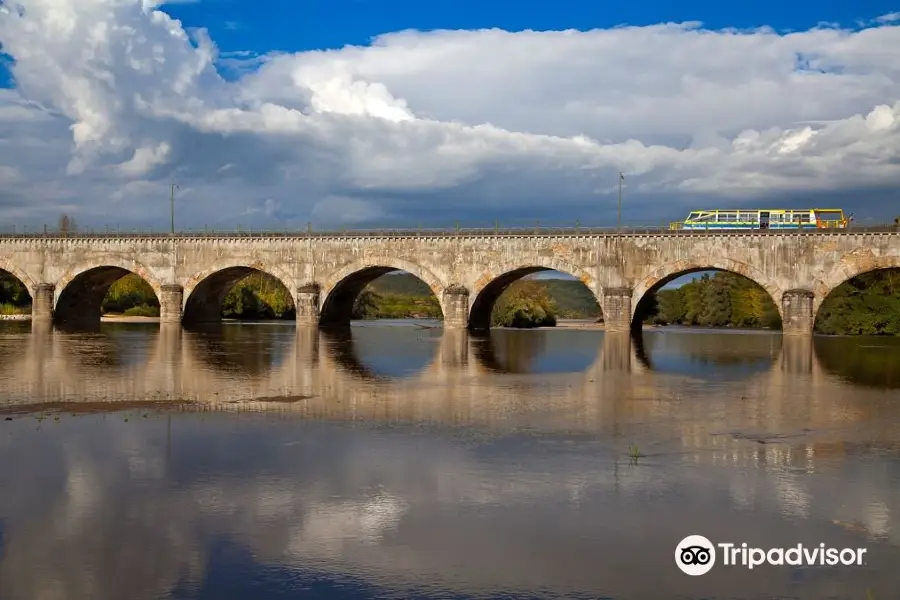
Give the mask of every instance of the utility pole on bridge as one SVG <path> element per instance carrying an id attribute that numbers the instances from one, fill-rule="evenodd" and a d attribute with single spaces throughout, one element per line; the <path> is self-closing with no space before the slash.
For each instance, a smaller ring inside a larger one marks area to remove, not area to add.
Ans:
<path id="1" fill-rule="evenodd" d="M 171 185 L 170 202 L 170 232 L 173 237 L 175 235 L 174 214 L 174 204 L 175 190 L 180 189 L 176 184 L 172 183 Z"/>
<path id="2" fill-rule="evenodd" d="M 619 172 L 618 189 L 618 210 L 617 225 L 617 229 L 621 229 L 621 220 L 622 198 L 622 184 L 624 180 L 624 176 L 622 172 Z"/>

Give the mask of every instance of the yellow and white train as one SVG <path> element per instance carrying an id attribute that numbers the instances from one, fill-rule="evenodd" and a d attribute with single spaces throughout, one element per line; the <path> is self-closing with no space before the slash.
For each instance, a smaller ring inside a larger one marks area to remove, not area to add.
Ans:
<path id="1" fill-rule="evenodd" d="M 703 230 L 782 230 L 847 228 L 853 216 L 845 216 L 842 209 L 833 209 L 814 208 L 810 209 L 740 209 L 718 210 L 695 210 L 683 221 L 670 223 L 670 229 Z"/>

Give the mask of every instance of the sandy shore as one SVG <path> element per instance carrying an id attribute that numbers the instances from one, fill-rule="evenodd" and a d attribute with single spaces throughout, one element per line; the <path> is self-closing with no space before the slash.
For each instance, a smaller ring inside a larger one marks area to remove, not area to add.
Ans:
<path id="1" fill-rule="evenodd" d="M 556 325 L 557 326 L 548 329 L 558 328 L 575 329 L 603 329 L 605 325 L 601 322 L 599 323 L 592 320 L 570 319 L 558 319 Z"/>
<path id="2" fill-rule="evenodd" d="M 158 317 L 130 316 L 110 315 L 105 315 L 101 317 L 101 322 L 113 322 L 136 323 L 158 323 L 161 319 Z"/>
<path id="3" fill-rule="evenodd" d="M 13 321 L 20 321 L 31 320 L 31 314 L 7 314 L 5 315 L 0 315 L 0 320 Z"/>
<path id="4" fill-rule="evenodd" d="M 562 319 L 557 321 L 555 328 L 578 329 L 588 330 L 599 329 L 604 329 L 604 323 L 598 323 L 592 320 Z M 641 329 L 656 329 L 656 326 L 643 324 Z M 551 326 L 545 329 L 553 329 Z"/>

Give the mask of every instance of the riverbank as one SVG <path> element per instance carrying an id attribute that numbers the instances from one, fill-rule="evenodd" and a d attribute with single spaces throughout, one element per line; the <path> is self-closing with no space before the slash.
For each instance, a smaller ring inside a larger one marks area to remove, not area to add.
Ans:
<path id="1" fill-rule="evenodd" d="M 158 323 L 161 319 L 157 317 L 133 316 L 119 315 L 105 315 L 101 316 L 101 322 L 137 323 Z"/>
<path id="2" fill-rule="evenodd" d="M 605 325 L 603 322 L 599 322 L 589 319 L 558 319 L 555 327 L 543 327 L 539 329 L 557 329 L 561 328 L 565 329 L 590 330 L 605 329 Z M 656 329 L 658 326 L 643 324 L 641 329 Z"/>
<path id="3" fill-rule="evenodd" d="M 27 314 L 4 314 L 0 315 L 0 321 L 31 321 L 31 314 L 29 313 Z"/>

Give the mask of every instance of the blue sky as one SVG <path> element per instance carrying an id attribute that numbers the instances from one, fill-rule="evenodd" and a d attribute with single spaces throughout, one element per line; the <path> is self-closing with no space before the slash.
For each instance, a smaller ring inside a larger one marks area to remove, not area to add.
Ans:
<path id="1" fill-rule="evenodd" d="M 16 88 L 0 90 L 0 223 L 34 229 L 69 213 L 86 228 L 167 229 L 170 184 L 178 183 L 176 228 L 276 229 L 450 226 L 615 226 L 618 172 L 626 172 L 622 224 L 663 226 L 697 208 L 837 206 L 856 213 L 858 223 L 890 221 L 896 215 L 900 168 L 900 7 L 884 2 L 653 2 L 612 4 L 576 0 L 558 3 L 449 1 L 185 0 L 147 10 L 150 0 L 17 0 L 25 10 L 0 14 L 0 42 L 12 60 Z M 206 28 L 212 44 L 188 37 Z"/>
<path id="2" fill-rule="evenodd" d="M 608 28 L 624 25 L 651 25 L 663 22 L 701 21 L 708 28 L 756 28 L 766 26 L 781 31 L 805 30 L 823 23 L 837 23 L 845 27 L 852 27 L 900 9 L 895 1 L 871 0 L 864 3 L 800 0 L 789 2 L 766 0 L 738 3 L 694 0 L 678 2 L 665 1 L 609 3 L 592 0 L 567 0 L 563 2 L 524 0 L 515 3 L 472 0 L 435 0 L 428 2 L 409 0 L 285 0 L 206 0 L 201 2 L 166 5 L 165 10 L 190 26 L 205 26 L 224 50 L 249 50 L 262 53 L 275 50 L 288 52 L 340 48 L 346 45 L 366 45 L 377 35 L 410 29 L 420 30 L 501 28 L 510 31 Z"/>

